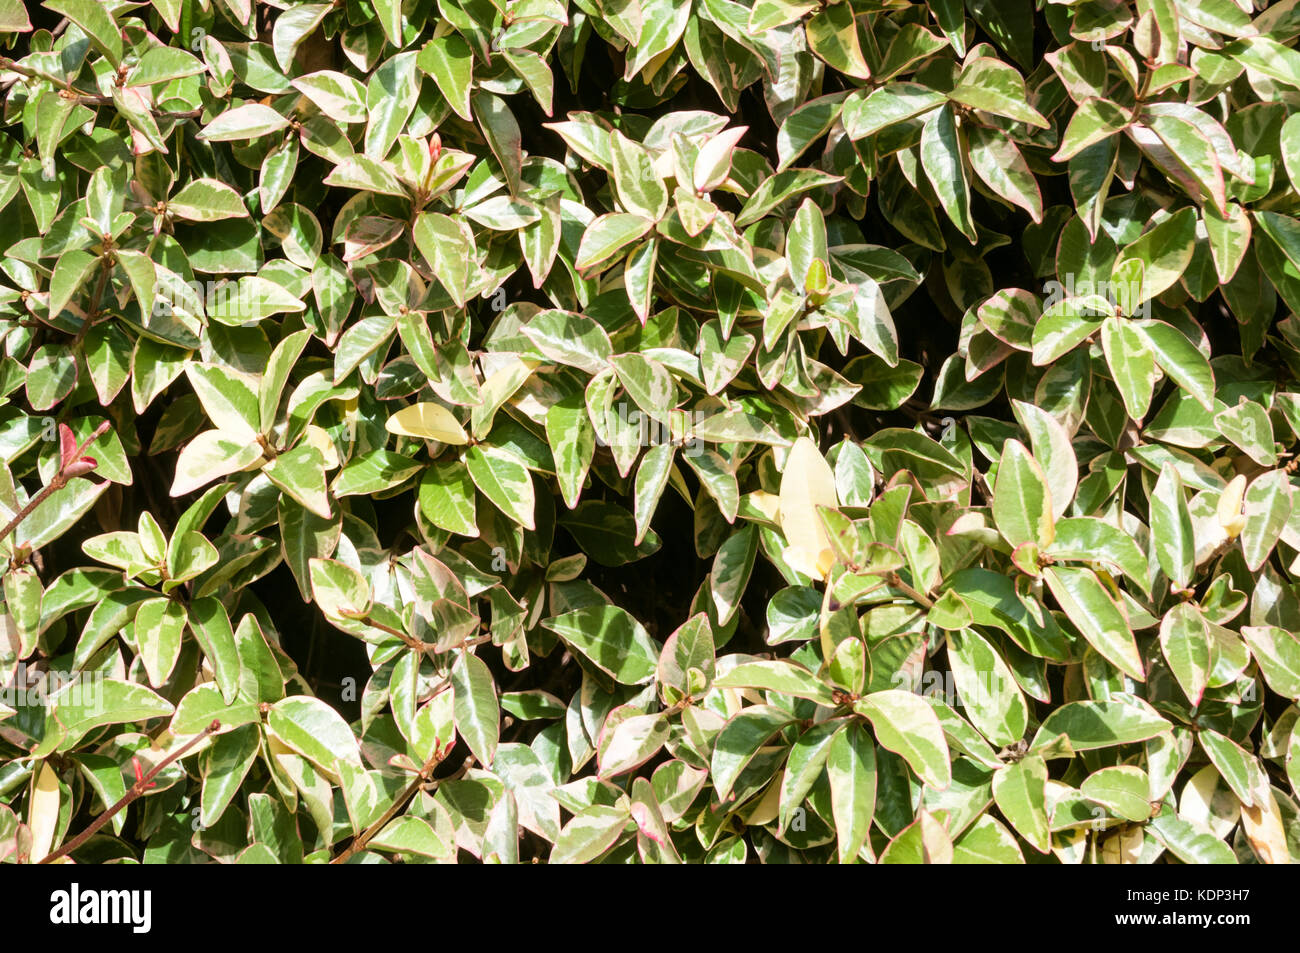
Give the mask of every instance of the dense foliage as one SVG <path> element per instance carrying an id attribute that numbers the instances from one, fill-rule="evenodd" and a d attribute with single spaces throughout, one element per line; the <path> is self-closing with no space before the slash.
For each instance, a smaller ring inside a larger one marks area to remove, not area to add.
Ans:
<path id="1" fill-rule="evenodd" d="M 1295 455 L 1300 427 L 1300 4 L 1218 0 L 624 0 L 46 0 L 1 0 L 3 128 L 0 138 L 0 558 L 0 859 L 151 862 L 1281 862 L 1300 857 L 1300 512 Z"/>

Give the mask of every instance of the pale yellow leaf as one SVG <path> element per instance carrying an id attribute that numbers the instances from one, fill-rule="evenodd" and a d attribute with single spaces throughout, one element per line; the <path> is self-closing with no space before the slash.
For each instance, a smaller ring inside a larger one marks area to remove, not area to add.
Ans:
<path id="1" fill-rule="evenodd" d="M 1229 539 L 1237 537 L 1245 527 L 1246 519 L 1242 510 L 1242 503 L 1246 486 L 1246 477 L 1240 473 L 1230 481 L 1221 494 L 1217 506 L 1217 517 L 1220 525 Z"/>
<path id="2" fill-rule="evenodd" d="M 1240 816 L 1240 804 L 1212 765 L 1206 765 L 1190 778 L 1183 789 L 1179 802 L 1178 813 L 1182 819 L 1199 824 L 1220 840 L 1225 839 L 1235 826 Z"/>
<path id="3" fill-rule="evenodd" d="M 714 136 L 701 147 L 694 165 L 692 178 L 697 192 L 708 192 L 726 179 L 731 166 L 733 151 L 748 130 L 747 125 L 725 130 Z"/>
<path id="4" fill-rule="evenodd" d="M 834 474 L 814 442 L 806 437 L 801 437 L 790 450 L 782 478 L 779 495 L 779 522 L 788 545 L 784 558 L 791 567 L 815 579 L 823 579 L 835 561 L 830 542 L 816 508 L 820 505 L 838 509 Z"/>
<path id="5" fill-rule="evenodd" d="M 450 411 L 438 404 L 430 402 L 420 402 L 407 407 L 390 417 L 386 424 L 386 429 L 394 434 L 435 440 L 446 444 L 463 445 L 468 444 L 468 435 Z"/>
<path id="6" fill-rule="evenodd" d="M 753 810 L 745 820 L 746 825 L 753 827 L 764 826 L 778 819 L 779 811 L 781 790 L 784 771 L 780 771 L 768 786 L 762 797 L 757 799 Z"/>
<path id="7" fill-rule="evenodd" d="M 780 503 L 778 495 L 761 490 L 756 490 L 749 495 L 749 500 L 760 513 L 769 521 L 775 523 L 779 522 L 779 509 Z"/>
<path id="8" fill-rule="evenodd" d="M 317 448 L 321 453 L 324 459 L 325 470 L 329 471 L 340 467 L 340 461 L 336 446 L 326 430 L 312 423 L 305 429 L 304 438 L 308 444 Z"/>
<path id="9" fill-rule="evenodd" d="M 1243 829 L 1257 855 L 1267 864 L 1291 864 L 1284 824 L 1273 792 L 1270 790 L 1258 796 L 1259 804 L 1242 807 L 1241 819 Z"/>
<path id="10" fill-rule="evenodd" d="M 1128 825 L 1104 841 L 1102 851 L 1103 861 L 1107 864 L 1135 864 L 1139 862 L 1144 840 L 1142 828 L 1140 825 Z"/>
<path id="11" fill-rule="evenodd" d="M 43 761 L 34 786 L 29 810 L 28 823 L 32 833 L 32 846 L 30 862 L 37 863 L 52 851 L 57 828 L 60 806 L 60 791 L 56 771 L 47 761 Z"/>
<path id="12" fill-rule="evenodd" d="M 1061 831 L 1053 836 L 1051 844 L 1052 852 L 1060 863 L 1075 865 L 1082 864 L 1087 852 L 1088 833 L 1086 829 L 1078 828 Z"/>

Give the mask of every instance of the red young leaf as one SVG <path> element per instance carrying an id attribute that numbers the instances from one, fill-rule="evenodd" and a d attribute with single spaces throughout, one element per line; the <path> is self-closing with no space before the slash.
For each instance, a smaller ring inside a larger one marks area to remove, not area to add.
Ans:
<path id="1" fill-rule="evenodd" d="M 64 467 L 63 470 L 64 475 L 69 478 L 80 476 L 93 470 L 97 467 L 97 462 L 94 458 L 88 457 L 82 457 L 71 464 Z"/>
<path id="2" fill-rule="evenodd" d="M 61 455 L 61 467 L 67 468 L 75 459 L 78 448 L 75 436 L 72 431 L 66 424 L 60 423 L 59 428 Z"/>

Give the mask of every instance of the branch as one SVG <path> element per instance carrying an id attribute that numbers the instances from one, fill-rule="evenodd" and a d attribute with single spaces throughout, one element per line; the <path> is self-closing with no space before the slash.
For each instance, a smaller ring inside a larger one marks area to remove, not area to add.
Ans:
<path id="1" fill-rule="evenodd" d="M 99 318 L 103 296 L 108 284 L 108 280 L 112 270 L 112 265 L 106 255 L 100 258 L 97 279 L 91 303 L 91 308 L 87 313 L 70 346 L 74 350 L 79 347 L 88 331 L 96 322 Z"/>
<path id="2" fill-rule="evenodd" d="M 40 860 L 39 864 L 51 863 L 69 854 L 81 846 L 113 817 L 147 790 L 156 776 L 197 744 L 220 728 L 220 720 L 214 720 L 210 725 L 163 760 L 134 784 L 121 799 L 92 821 L 89 826 L 73 839 L 67 842 L 59 849 Z"/>
<path id="3" fill-rule="evenodd" d="M 396 816 L 402 811 L 422 785 L 430 782 L 430 776 L 435 767 L 450 754 L 450 747 L 444 751 L 439 743 L 431 757 L 412 781 L 380 817 L 352 840 L 348 847 L 330 861 L 331 865 L 344 863 L 357 853 L 365 849 L 372 838 L 377 834 Z M 464 773 L 471 761 L 467 760 L 465 765 L 447 780 L 456 778 Z"/>
<path id="4" fill-rule="evenodd" d="M 95 440 L 109 429 L 109 423 L 104 421 L 83 443 L 77 447 L 70 460 L 61 457 L 60 467 L 49 484 L 42 488 L 0 531 L 0 540 L 6 539 L 26 517 L 51 495 L 66 486 L 71 479 L 94 469 L 97 465 L 96 461 L 81 456 L 82 452 Z"/>
<path id="5" fill-rule="evenodd" d="M 410 648 L 417 651 L 424 651 L 430 649 L 432 645 L 415 638 L 400 630 L 371 618 L 368 615 L 357 620 L 365 625 L 398 637 Z"/>
<path id="6" fill-rule="evenodd" d="M 912 600 L 927 610 L 934 605 L 933 600 L 910 585 L 902 581 L 897 573 L 890 573 L 887 578 L 888 585 L 899 590 L 908 598 Z"/>
<path id="7" fill-rule="evenodd" d="M 58 80 L 17 64 L 12 58 L 0 57 L 0 72 L 12 72 L 29 80 L 56 84 Z M 70 82 L 64 81 L 63 90 L 70 98 L 74 98 L 78 104 L 90 106 L 111 105 L 114 101 L 112 97 L 84 92 L 72 86 Z M 155 118 L 173 120 L 198 118 L 203 113 L 201 108 L 182 112 L 164 111 L 150 106 L 150 111 Z"/>
<path id="8" fill-rule="evenodd" d="M 357 620 L 365 625 L 387 633 L 399 638 L 411 649 L 422 652 L 429 652 L 434 655 L 446 653 L 458 649 L 471 647 L 485 643 L 491 639 L 491 635 L 486 635 L 468 639 L 452 645 L 440 646 L 417 639 L 402 631 L 367 616 Z"/>

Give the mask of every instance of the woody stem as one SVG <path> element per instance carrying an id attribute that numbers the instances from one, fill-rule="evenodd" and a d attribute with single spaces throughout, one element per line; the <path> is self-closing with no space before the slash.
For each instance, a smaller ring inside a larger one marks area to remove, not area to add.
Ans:
<path id="1" fill-rule="evenodd" d="M 39 865 L 51 863 L 71 853 L 81 846 L 113 817 L 146 791 L 155 777 L 168 766 L 180 758 L 197 744 L 220 728 L 220 720 L 214 720 L 210 725 L 160 762 L 132 786 L 122 798 L 96 818 L 78 835 L 65 843 L 62 847 L 38 861 Z"/>

